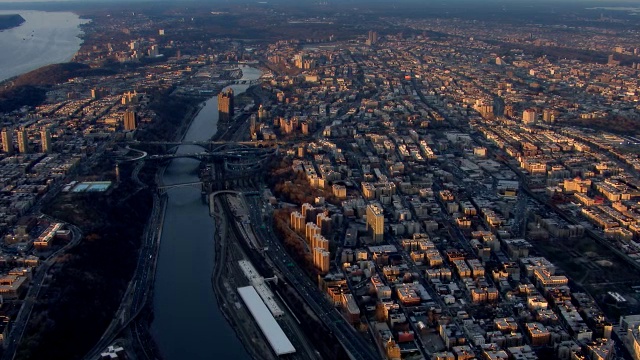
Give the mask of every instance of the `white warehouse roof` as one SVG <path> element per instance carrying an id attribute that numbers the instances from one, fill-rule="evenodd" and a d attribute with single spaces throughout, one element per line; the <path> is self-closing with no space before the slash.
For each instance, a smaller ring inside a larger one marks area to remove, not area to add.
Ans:
<path id="1" fill-rule="evenodd" d="M 243 300 L 276 354 L 279 356 L 296 352 L 295 348 L 281 328 L 253 286 L 239 287 L 237 290 Z"/>

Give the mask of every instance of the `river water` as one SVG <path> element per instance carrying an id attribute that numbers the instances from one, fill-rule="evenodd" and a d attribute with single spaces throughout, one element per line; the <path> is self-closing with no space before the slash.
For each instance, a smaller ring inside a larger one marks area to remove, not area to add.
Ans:
<path id="1" fill-rule="evenodd" d="M 164 222 L 154 289 L 154 319 L 151 330 L 164 360 L 232 359 L 236 360 L 251 359 L 233 330 L 220 311 L 212 289 L 211 277 L 214 264 L 214 221 L 209 215 L 209 207 L 201 201 L 200 189 L 185 187 L 168 190 L 168 200 Z M 193 121 L 184 139 L 186 141 L 197 141 L 206 140 L 215 134 L 218 119 L 217 96 L 208 100 Z M 165 184 L 170 184 L 199 181 L 197 172 L 199 164 L 196 160 L 185 158 L 173 159 L 166 169 L 163 179 Z M 243 79 L 249 80 L 258 79 L 262 72 L 255 68 L 243 67 Z M 202 148 L 190 145 L 183 145 L 178 148 L 177 153 L 201 152 Z M 239 94 L 247 89 L 249 85 L 231 85 L 235 93 Z"/>
<path id="2" fill-rule="evenodd" d="M 79 49 L 82 41 L 79 37 L 81 33 L 79 25 L 88 22 L 72 12 L 53 12 L 18 10 L 14 11 L 2 10 L 0 14 L 19 14 L 26 20 L 23 24 L 14 28 L 0 31 L 0 81 L 31 71 L 46 65 L 70 61 Z"/>

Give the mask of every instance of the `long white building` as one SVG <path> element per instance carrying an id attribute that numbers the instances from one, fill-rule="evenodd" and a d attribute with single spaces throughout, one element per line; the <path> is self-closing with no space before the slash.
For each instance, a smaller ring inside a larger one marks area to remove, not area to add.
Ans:
<path id="1" fill-rule="evenodd" d="M 246 305 L 263 333 L 267 339 L 274 352 L 279 356 L 295 353 L 296 349 L 290 341 L 265 304 L 262 300 L 253 286 L 248 286 L 239 288 L 237 290 Z"/>

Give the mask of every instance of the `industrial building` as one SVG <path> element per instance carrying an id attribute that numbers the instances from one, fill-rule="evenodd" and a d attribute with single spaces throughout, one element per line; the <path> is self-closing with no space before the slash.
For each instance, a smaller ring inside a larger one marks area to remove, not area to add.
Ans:
<path id="1" fill-rule="evenodd" d="M 250 280 L 252 285 L 260 296 L 270 311 L 273 316 L 277 318 L 283 315 L 284 313 L 275 300 L 273 293 L 265 283 L 265 279 L 261 276 L 260 276 L 256 270 L 250 262 L 246 260 L 239 260 L 239 265 L 245 276 Z"/>
<path id="2" fill-rule="evenodd" d="M 258 294 L 253 286 L 248 286 L 236 289 L 266 338 L 276 355 L 280 356 L 297 352 L 295 348 L 274 318 L 267 307 Z"/>

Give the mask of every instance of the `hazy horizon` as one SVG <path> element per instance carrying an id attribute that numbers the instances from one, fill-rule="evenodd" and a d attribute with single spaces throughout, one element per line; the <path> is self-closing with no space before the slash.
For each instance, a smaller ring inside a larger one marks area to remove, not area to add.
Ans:
<path id="1" fill-rule="evenodd" d="M 211 3 L 257 3 L 261 2 L 272 3 L 277 3 L 296 2 L 294 3 L 306 2 L 310 4 L 317 3 L 318 0 L 273 0 L 269 1 L 255 0 L 108 0 L 18 0 L 0 0 L 0 3 L 6 4 L 43 3 L 75 2 L 79 3 L 94 2 L 98 3 L 117 2 L 188 2 Z M 618 4 L 638 4 L 640 7 L 640 0 L 544 0 L 540 1 L 522 0 L 490 0 L 486 2 L 498 2 L 511 3 L 516 2 L 520 3 L 529 2 L 533 5 L 541 3 L 553 2 L 576 3 L 599 3 L 611 5 Z M 329 0 L 329 2 L 343 3 L 364 3 L 387 2 L 391 4 L 396 3 L 409 3 L 418 2 L 428 4 L 423 2 L 424 0 L 346 0 L 339 1 L 334 0 Z M 447 2 L 476 2 L 473 0 L 447 0 Z M 443 2 L 444 1 L 432 1 L 432 3 Z"/>

